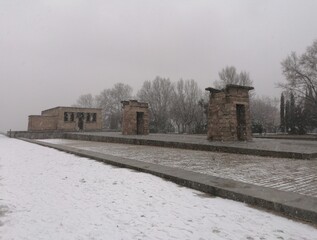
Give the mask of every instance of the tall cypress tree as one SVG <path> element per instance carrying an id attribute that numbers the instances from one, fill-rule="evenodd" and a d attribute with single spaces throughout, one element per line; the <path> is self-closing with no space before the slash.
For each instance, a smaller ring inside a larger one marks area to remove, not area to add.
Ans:
<path id="1" fill-rule="evenodd" d="M 288 100 L 286 100 L 285 109 L 285 124 L 286 132 L 289 133 L 290 131 L 290 101 Z"/>
<path id="2" fill-rule="evenodd" d="M 295 110 L 295 98 L 293 92 L 291 92 L 290 95 L 290 100 L 289 117 L 290 127 L 290 131 L 293 135 L 295 132 L 296 121 Z"/>
<path id="3" fill-rule="evenodd" d="M 316 111 L 316 109 L 314 109 L 313 99 L 314 99 L 312 90 L 309 86 L 307 90 L 306 88 L 306 92 L 304 102 L 304 108 L 303 112 L 305 123 L 306 128 L 310 130 L 313 129 L 314 124 L 313 119 L 314 111 Z"/>
<path id="4" fill-rule="evenodd" d="M 285 132 L 285 100 L 283 92 L 281 95 L 280 104 L 280 128 L 283 133 Z"/>

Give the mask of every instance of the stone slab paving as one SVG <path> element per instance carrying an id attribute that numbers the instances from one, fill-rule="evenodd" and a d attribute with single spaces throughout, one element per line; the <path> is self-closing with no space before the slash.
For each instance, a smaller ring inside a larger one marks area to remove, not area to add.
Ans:
<path id="1" fill-rule="evenodd" d="M 76 140 L 80 140 L 104 142 L 120 143 L 129 144 L 155 146 L 177 148 L 186 149 L 219 152 L 234 153 L 245 154 L 257 156 L 264 156 L 284 158 L 305 159 L 317 159 L 317 141 L 305 141 L 283 140 L 261 139 L 254 139 L 253 141 L 243 142 L 224 142 L 208 141 L 205 135 L 195 135 L 163 134 L 152 134 L 144 136 L 129 136 L 118 133 L 100 132 L 90 133 L 84 132 L 86 133 L 65 133 L 62 138 Z"/>
<path id="2" fill-rule="evenodd" d="M 119 132 L 90 132 L 88 133 L 77 133 L 79 134 L 83 134 L 104 136 L 108 136 L 130 138 L 144 139 L 164 141 L 169 141 L 193 143 L 204 144 L 218 146 L 224 146 L 241 147 L 253 149 L 260 149 L 282 151 L 300 152 L 307 153 L 317 153 L 317 142 L 313 140 L 309 140 L 305 141 L 292 139 L 275 139 L 255 138 L 251 141 L 245 142 L 230 142 L 208 141 L 206 135 L 176 134 L 160 134 L 138 135 L 123 135 Z"/>
<path id="3" fill-rule="evenodd" d="M 131 159 L 182 169 L 214 176 L 276 189 L 314 197 L 317 197 L 317 161 L 311 160 L 274 158 L 236 154 L 208 152 L 209 151 L 199 151 L 180 149 L 146 146 L 123 144 L 83 141 L 60 139 L 52 139 L 44 141 L 52 143 L 101 153 Z M 198 140 L 201 137 L 197 136 Z"/>

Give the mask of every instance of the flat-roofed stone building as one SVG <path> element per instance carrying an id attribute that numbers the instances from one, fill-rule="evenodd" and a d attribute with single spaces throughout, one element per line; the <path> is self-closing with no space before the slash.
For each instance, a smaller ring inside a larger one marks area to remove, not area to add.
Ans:
<path id="1" fill-rule="evenodd" d="M 207 137 L 209 140 L 224 141 L 243 141 L 252 140 L 251 123 L 249 103 L 249 91 L 255 88 L 252 87 L 235 85 L 234 85 L 228 85 L 223 89 L 206 88 L 206 90 L 210 92 L 210 96 L 208 112 L 208 130 Z"/>
<path id="2" fill-rule="evenodd" d="M 100 108 L 90 108 L 68 107 L 57 107 L 42 111 L 40 115 L 30 115 L 28 122 L 28 131 L 94 131 L 102 129 L 102 117 Z"/>
<path id="3" fill-rule="evenodd" d="M 130 100 L 128 101 L 122 101 L 122 111 L 123 109 L 122 116 L 122 134 L 125 135 L 148 135 L 149 133 L 149 114 L 148 103 L 139 102 L 136 100 Z"/>

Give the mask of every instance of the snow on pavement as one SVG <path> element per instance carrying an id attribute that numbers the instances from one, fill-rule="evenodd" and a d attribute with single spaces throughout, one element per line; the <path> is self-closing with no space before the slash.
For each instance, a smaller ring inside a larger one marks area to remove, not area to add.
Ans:
<path id="1" fill-rule="evenodd" d="M 45 139 L 40 141 L 55 144 L 73 147 L 77 148 L 116 156 L 131 159 L 182 169 L 234 180 L 266 187 L 275 188 L 284 191 L 289 191 L 317 198 L 317 161 L 298 159 L 293 159 L 273 158 L 239 154 L 225 153 L 206 151 L 188 150 L 172 148 L 114 143 L 87 141 L 63 139 Z"/>
<path id="2" fill-rule="evenodd" d="M 14 139 L 6 138 L 0 134 L 0 239 L 33 239 L 95 239 L 244 239 L 317 239 L 317 229 L 310 225 L 297 222 L 263 211 L 258 210 L 241 203 L 209 196 L 200 192 L 185 188 L 151 175 L 121 168 L 117 168 L 94 161 Z"/>

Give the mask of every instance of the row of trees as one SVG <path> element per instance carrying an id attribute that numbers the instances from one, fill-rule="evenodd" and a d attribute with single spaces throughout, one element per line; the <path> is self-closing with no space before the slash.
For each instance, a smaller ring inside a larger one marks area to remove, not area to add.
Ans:
<path id="1" fill-rule="evenodd" d="M 281 94 L 280 107 L 280 127 L 281 131 L 286 133 L 293 134 L 304 134 L 312 130 L 317 127 L 317 123 L 314 117 L 316 113 L 316 108 L 308 99 L 312 97 L 312 92 L 306 93 L 310 95 L 303 98 L 298 96 L 295 96 L 293 92 L 286 92 Z"/>
<path id="2" fill-rule="evenodd" d="M 132 96 L 133 90 L 129 85 L 121 83 L 115 84 L 113 88 L 103 90 L 99 95 L 95 96 L 88 94 L 80 96 L 75 105 L 83 107 L 99 107 L 103 109 L 105 128 L 116 129 L 120 129 L 121 115 L 121 100 L 136 99 L 149 103 L 151 116 L 150 129 L 153 132 L 177 131 L 181 133 L 185 132 L 200 133 L 206 131 L 208 104 L 208 95 L 198 87 L 198 84 L 193 80 L 180 80 L 176 82 L 172 82 L 167 78 L 157 77 L 153 80 L 144 82 L 142 88 L 137 92 L 136 96 Z M 294 134 L 301 134 L 311 130 L 317 127 L 317 39 L 302 55 L 298 55 L 294 52 L 289 55 L 286 59 L 282 61 L 282 67 L 283 73 L 287 82 L 278 84 L 283 90 L 280 101 L 280 112 L 278 109 L 278 100 L 268 97 L 258 97 L 251 93 L 250 103 L 253 126 L 256 131 L 276 131 L 279 129 L 283 132 Z M 229 66 L 219 71 L 219 79 L 214 82 L 214 86 L 220 89 L 229 84 L 252 86 L 253 84 L 248 73 L 244 71 L 238 72 L 235 67 Z"/>
<path id="3" fill-rule="evenodd" d="M 265 96 L 261 97 L 255 96 L 251 94 L 250 105 L 251 116 L 252 122 L 252 131 L 257 133 L 268 132 L 277 132 L 279 128 L 279 118 L 278 99 L 270 97 Z"/>
<path id="4" fill-rule="evenodd" d="M 219 80 L 216 80 L 214 83 L 215 88 L 221 89 L 225 87 L 226 85 L 231 84 L 245 86 L 253 86 L 253 82 L 250 77 L 249 73 L 245 71 L 241 71 L 239 74 L 234 66 L 227 66 L 218 73 L 219 77 Z"/>
<path id="5" fill-rule="evenodd" d="M 201 89 L 199 89 L 198 84 L 193 80 L 185 80 L 181 79 L 174 83 L 167 79 L 157 77 L 152 81 L 145 81 L 140 91 L 138 92 L 137 97 L 140 101 L 148 102 L 150 107 L 151 117 L 151 129 L 153 132 L 164 131 L 172 131 L 175 126 L 179 133 L 189 132 L 194 133 L 204 132 L 206 127 L 206 111 L 207 95 L 203 93 Z"/>
<path id="6" fill-rule="evenodd" d="M 75 105 L 81 107 L 99 107 L 103 109 L 104 124 L 104 128 L 113 129 L 119 129 L 121 126 L 121 100 L 136 99 L 140 101 L 149 103 L 150 111 L 150 132 L 172 132 L 176 131 L 180 133 L 204 133 L 207 129 L 207 116 L 209 96 L 207 92 L 201 90 L 198 85 L 194 80 L 185 80 L 181 79 L 173 83 L 169 78 L 156 77 L 153 81 L 145 81 L 140 89 L 134 97 L 132 94 L 133 90 L 129 85 L 120 83 L 115 84 L 113 88 L 103 90 L 97 97 L 90 94 L 86 94 L 79 97 Z M 278 110 L 276 107 L 276 101 L 267 97 L 256 97 L 251 93 L 251 113 L 255 123 L 268 130 L 274 130 L 278 122 L 276 115 L 278 116 Z M 238 73 L 235 67 L 230 66 L 223 69 L 219 73 L 219 80 L 215 81 L 214 85 L 218 88 L 222 88 L 228 84 L 234 84 L 252 86 L 253 82 L 250 78 L 248 73 L 244 72 Z"/>
<path id="7" fill-rule="evenodd" d="M 109 129 L 116 129 L 120 128 L 121 116 L 121 101 L 123 100 L 132 99 L 132 95 L 133 91 L 132 87 L 126 84 L 121 83 L 117 83 L 110 89 L 105 89 L 101 91 L 99 95 L 93 96 L 90 94 L 85 94 L 80 96 L 74 106 L 81 107 L 95 107 L 102 108 L 102 112 L 104 121 L 103 120 L 104 126 L 102 127 Z"/>
<path id="8" fill-rule="evenodd" d="M 286 78 L 286 83 L 280 84 L 284 91 L 281 95 L 280 108 L 280 125 L 281 131 L 293 134 L 303 134 L 316 128 L 317 128 L 317 39 L 312 45 L 307 48 L 305 53 L 298 55 L 294 52 L 289 55 L 282 63 L 283 74 Z"/>
<path id="9" fill-rule="evenodd" d="M 151 132 L 167 132 L 176 130 L 181 133 L 186 132 L 205 132 L 206 122 L 206 115 L 207 95 L 203 93 L 194 80 L 185 80 L 181 79 L 176 82 L 171 82 L 168 78 L 156 77 L 153 81 L 144 81 L 142 88 L 138 91 L 136 96 L 131 95 L 133 91 L 130 85 L 119 83 L 115 84 L 113 88 L 104 90 L 98 95 L 94 97 L 90 94 L 81 95 L 74 106 L 83 107 L 98 107 L 103 109 L 104 128 L 115 129 L 119 129 L 121 125 L 121 100 L 137 99 L 140 101 L 149 103 L 150 111 L 150 128 Z"/>

